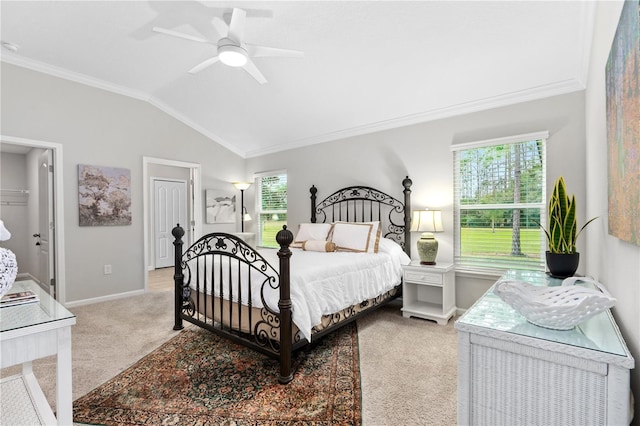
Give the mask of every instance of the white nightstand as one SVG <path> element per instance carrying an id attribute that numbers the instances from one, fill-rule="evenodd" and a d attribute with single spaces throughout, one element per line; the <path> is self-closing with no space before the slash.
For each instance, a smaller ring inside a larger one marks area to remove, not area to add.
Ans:
<path id="1" fill-rule="evenodd" d="M 403 266 L 403 316 L 408 318 L 412 316 L 436 321 L 439 325 L 445 325 L 456 312 L 455 298 L 455 274 L 454 265 L 450 263 L 441 263 L 434 265 L 421 265 L 419 261 L 412 261 L 410 265 Z"/>

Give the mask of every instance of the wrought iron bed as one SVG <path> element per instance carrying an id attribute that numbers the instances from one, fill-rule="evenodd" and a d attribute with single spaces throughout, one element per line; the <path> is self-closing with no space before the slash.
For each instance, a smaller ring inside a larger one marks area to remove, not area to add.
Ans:
<path id="1" fill-rule="evenodd" d="M 174 330 L 182 330 L 186 321 L 279 360 L 279 382 L 285 384 L 292 380 L 295 369 L 292 361 L 294 352 L 310 343 L 297 332 L 292 320 L 292 304 L 290 296 L 290 260 L 292 253 L 289 247 L 294 236 L 286 226 L 275 236 L 280 248 L 277 253 L 279 264 L 277 270 L 255 249 L 236 236 L 226 233 L 211 233 L 200 238 L 183 252 L 184 229 L 178 224 L 173 230 L 175 253 L 175 317 Z M 317 187 L 311 186 L 311 223 L 341 221 L 352 222 L 380 221 L 382 236 L 393 240 L 402 246 L 404 251 L 410 256 L 410 196 L 412 183 L 408 176 L 402 181 L 404 203 L 376 189 L 365 186 L 352 186 L 338 190 L 319 203 L 316 202 Z M 321 326 L 313 328 L 313 341 L 398 297 L 401 293 L 401 284 L 390 291 L 334 314 L 324 316 Z M 265 302 L 265 291 L 279 291 L 278 312 Z M 253 307 L 251 295 L 253 286 L 258 286 L 263 305 L 259 308 Z M 202 277 L 209 277 L 212 288 L 208 289 L 207 279 Z M 231 284 L 234 280 L 243 282 Z"/>

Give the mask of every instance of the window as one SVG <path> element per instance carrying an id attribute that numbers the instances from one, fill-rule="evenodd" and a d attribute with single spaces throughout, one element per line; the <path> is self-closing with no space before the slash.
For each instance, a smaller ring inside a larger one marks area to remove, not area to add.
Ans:
<path id="1" fill-rule="evenodd" d="M 547 132 L 451 146 L 454 153 L 454 236 L 455 262 L 459 269 L 499 272 L 505 269 L 525 269 L 544 270 L 545 260 L 546 238 L 538 223 L 546 224 L 546 164 L 545 149 Z"/>
<path id="2" fill-rule="evenodd" d="M 286 171 L 279 171 L 262 174 L 256 177 L 257 212 L 259 220 L 258 229 L 258 245 L 266 247 L 279 247 L 276 240 L 276 234 L 287 222 L 287 176 Z"/>

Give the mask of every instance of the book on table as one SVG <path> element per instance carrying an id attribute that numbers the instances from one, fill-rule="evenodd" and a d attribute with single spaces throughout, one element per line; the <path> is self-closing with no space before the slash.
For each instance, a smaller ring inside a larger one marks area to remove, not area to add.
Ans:
<path id="1" fill-rule="evenodd" d="M 38 302 L 39 300 L 38 296 L 32 290 L 27 290 L 5 294 L 1 299 L 0 297 L 0 307 L 4 307 L 20 305 L 30 303 Z"/>

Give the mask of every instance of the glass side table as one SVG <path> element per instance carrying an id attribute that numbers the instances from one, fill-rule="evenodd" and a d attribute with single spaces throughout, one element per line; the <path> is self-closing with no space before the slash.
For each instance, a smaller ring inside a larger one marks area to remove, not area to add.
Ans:
<path id="1" fill-rule="evenodd" d="M 39 287 L 33 280 L 15 282 L 10 292 L 31 290 L 39 297 L 38 302 L 0 308 L 0 368 L 21 364 L 23 368 L 21 374 L 4 378 L 0 382 L 2 398 L 2 416 L 0 424 L 47 424 L 72 425 L 72 372 L 71 349 L 71 326 L 77 322 L 75 316 Z M 45 397 L 32 370 L 32 361 L 51 355 L 57 355 L 56 403 L 57 419 Z"/>

